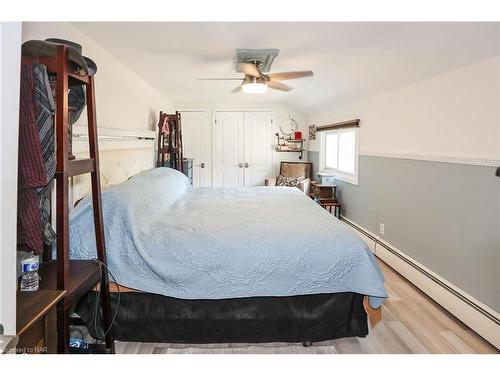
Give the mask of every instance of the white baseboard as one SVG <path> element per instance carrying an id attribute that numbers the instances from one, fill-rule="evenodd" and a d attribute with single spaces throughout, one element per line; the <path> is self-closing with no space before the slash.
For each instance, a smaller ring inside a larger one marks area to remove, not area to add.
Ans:
<path id="1" fill-rule="evenodd" d="M 347 218 L 342 217 L 344 221 L 353 227 L 368 246 L 377 256 L 435 301 L 497 348 L 500 349 L 500 314 L 494 310 L 426 267 L 408 256 L 402 251 L 383 240 L 377 235 L 369 231 Z"/>

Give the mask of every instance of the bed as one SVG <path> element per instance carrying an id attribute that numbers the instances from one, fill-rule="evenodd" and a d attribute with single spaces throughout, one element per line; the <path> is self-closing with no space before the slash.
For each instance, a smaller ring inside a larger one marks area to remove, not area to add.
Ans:
<path id="1" fill-rule="evenodd" d="M 370 250 L 351 230 L 295 188 L 277 187 L 229 188 L 192 188 L 184 175 L 170 168 L 157 168 L 139 173 L 128 180 L 103 192 L 102 197 L 108 267 L 123 292 L 112 294 L 112 310 L 118 311 L 113 327 L 114 339 L 127 341 L 202 343 L 217 342 L 268 342 L 272 341 L 307 342 L 368 334 L 366 309 L 378 309 L 387 296 L 383 283 L 383 276 Z M 76 259 L 91 259 L 96 257 L 90 199 L 83 199 L 71 213 L 70 221 L 71 258 Z M 103 336 L 99 318 L 94 324 L 95 295 L 90 293 L 77 305 L 77 311 L 95 337 Z"/>

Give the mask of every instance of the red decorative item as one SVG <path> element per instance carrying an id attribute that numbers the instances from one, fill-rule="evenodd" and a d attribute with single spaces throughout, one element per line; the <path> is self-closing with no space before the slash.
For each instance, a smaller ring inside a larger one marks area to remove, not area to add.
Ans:
<path id="1" fill-rule="evenodd" d="M 295 134 L 295 140 L 301 140 L 302 138 L 302 132 L 300 131 L 295 131 L 294 136 Z"/>

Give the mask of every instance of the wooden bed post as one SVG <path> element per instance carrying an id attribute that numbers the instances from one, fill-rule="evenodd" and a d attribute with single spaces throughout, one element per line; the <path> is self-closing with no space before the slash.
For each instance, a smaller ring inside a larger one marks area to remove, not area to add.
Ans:
<path id="1" fill-rule="evenodd" d="M 365 310 L 367 314 L 372 328 L 374 327 L 381 321 L 382 317 L 381 311 L 381 307 L 380 307 L 376 309 L 372 308 L 369 302 L 369 298 L 368 296 L 364 296 L 363 301 L 363 305 Z"/>

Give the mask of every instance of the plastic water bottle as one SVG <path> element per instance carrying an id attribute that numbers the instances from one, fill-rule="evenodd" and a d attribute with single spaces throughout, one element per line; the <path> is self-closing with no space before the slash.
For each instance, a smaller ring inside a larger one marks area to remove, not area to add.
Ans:
<path id="1" fill-rule="evenodd" d="M 39 287 L 39 278 L 38 274 L 39 262 L 38 256 L 32 255 L 28 258 L 21 262 L 22 272 L 22 276 L 20 288 L 21 291 L 37 291 Z"/>

